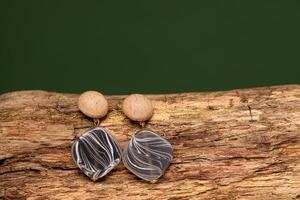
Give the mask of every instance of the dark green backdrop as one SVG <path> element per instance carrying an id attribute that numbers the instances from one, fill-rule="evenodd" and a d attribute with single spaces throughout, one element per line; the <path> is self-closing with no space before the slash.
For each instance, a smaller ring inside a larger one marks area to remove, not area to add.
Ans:
<path id="1" fill-rule="evenodd" d="M 106 94 L 121 94 L 134 92 L 149 93 L 161 93 L 193 91 L 224 90 L 228 89 L 291 83 L 300 83 L 300 0 L 272 0 L 268 1 L 258 0 L 221 1 L 211 0 L 204 1 L 200 0 L 190 1 L 183 0 L 135 1 L 130 0 L 110 1 L 90 0 L 86 1 L 48 0 L 0 0 L 0 7 L 0 93 L 14 90 L 35 89 L 70 92 L 79 92 L 90 89 L 99 90 Z"/>

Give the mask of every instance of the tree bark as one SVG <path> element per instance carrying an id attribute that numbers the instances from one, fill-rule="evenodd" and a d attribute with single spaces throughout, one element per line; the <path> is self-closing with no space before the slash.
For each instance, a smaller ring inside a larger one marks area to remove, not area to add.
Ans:
<path id="1" fill-rule="evenodd" d="M 158 182 L 153 184 L 142 181 L 127 170 L 121 163 L 104 178 L 96 182 L 89 180 L 75 165 L 71 157 L 70 148 L 75 138 L 93 125 L 92 121 L 79 112 L 77 105 L 78 94 L 66 94 L 42 91 L 27 91 L 7 93 L 0 96 L 0 199 L 147 199 L 296 199 L 300 198 L 300 85 L 289 85 L 218 92 L 172 94 L 164 95 L 149 95 L 155 109 L 154 117 L 146 124 L 146 128 L 159 132 L 174 146 L 174 159 L 164 175 Z M 139 125 L 128 120 L 122 113 L 120 106 L 124 96 L 108 96 L 109 108 L 109 115 L 101 121 L 101 126 L 106 127 L 124 148 L 132 135 L 140 129 Z"/>

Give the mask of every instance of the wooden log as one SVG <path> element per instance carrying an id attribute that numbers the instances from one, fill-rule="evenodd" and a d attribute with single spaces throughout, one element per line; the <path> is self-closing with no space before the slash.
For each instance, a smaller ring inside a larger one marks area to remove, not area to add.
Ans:
<path id="1" fill-rule="evenodd" d="M 156 131 L 164 135 L 174 147 L 174 159 L 164 176 L 155 184 L 144 182 L 129 172 L 122 163 L 104 178 L 96 182 L 89 180 L 75 165 L 71 157 L 70 149 L 75 137 L 79 136 L 82 132 L 93 125 L 92 121 L 79 112 L 77 105 L 78 94 L 66 94 L 42 91 L 27 91 L 7 93 L 0 96 L 0 199 L 145 199 L 288 199 L 300 199 L 300 85 L 288 85 L 218 92 L 172 94 L 164 95 L 148 95 L 153 102 L 155 109 L 154 117 L 147 123 L 146 128 Z M 101 122 L 101 126 L 108 128 L 124 148 L 132 135 L 139 130 L 139 125 L 131 122 L 122 113 L 120 107 L 124 96 L 108 96 L 110 114 Z"/>

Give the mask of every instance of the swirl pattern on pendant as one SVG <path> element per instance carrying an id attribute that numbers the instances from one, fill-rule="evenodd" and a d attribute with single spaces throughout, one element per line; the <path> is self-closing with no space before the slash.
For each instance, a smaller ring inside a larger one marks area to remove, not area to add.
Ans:
<path id="1" fill-rule="evenodd" d="M 158 180 L 164 173 L 170 164 L 173 158 L 173 149 L 170 143 L 166 140 L 157 134 L 152 131 L 146 130 L 142 130 L 133 136 L 123 154 L 122 159 L 125 166 L 128 169 L 137 176 L 147 181 L 154 182 Z"/>
<path id="2" fill-rule="evenodd" d="M 121 150 L 118 144 L 114 138 L 110 134 L 106 129 L 99 127 L 95 127 L 88 130 L 73 143 L 71 153 L 72 153 L 72 157 L 77 166 L 90 178 L 94 181 L 104 176 L 109 172 L 120 162 L 121 158 Z"/>

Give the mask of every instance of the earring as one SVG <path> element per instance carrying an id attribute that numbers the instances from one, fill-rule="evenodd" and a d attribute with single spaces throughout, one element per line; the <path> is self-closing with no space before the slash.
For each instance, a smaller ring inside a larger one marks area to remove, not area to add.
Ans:
<path id="1" fill-rule="evenodd" d="M 131 139 L 122 156 L 122 159 L 125 166 L 128 169 L 134 174 L 144 180 L 154 183 L 162 176 L 172 160 L 173 156 L 173 149 L 171 145 L 167 140 L 163 138 L 158 134 L 153 131 L 149 130 L 142 129 L 134 135 Z M 139 94 L 132 94 L 126 98 L 123 102 L 122 109 L 125 115 L 132 120 L 139 122 L 143 129 L 145 125 L 145 121 L 149 120 L 152 117 L 154 109 L 150 100 L 144 96 Z"/>
<path id="2" fill-rule="evenodd" d="M 78 106 L 81 112 L 90 118 L 94 119 L 94 126 L 85 132 L 73 143 L 71 153 L 72 153 L 72 157 L 75 163 L 83 172 L 86 175 L 94 181 L 95 181 L 104 176 L 108 173 L 120 162 L 121 158 L 121 148 L 117 142 L 105 128 L 99 126 L 100 124 L 99 119 L 103 117 L 107 114 L 108 110 L 108 104 L 105 98 L 101 93 L 94 91 L 87 91 L 80 95 L 78 102 Z"/>

